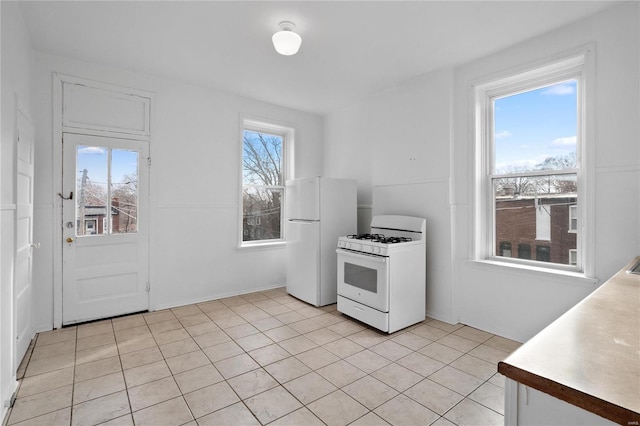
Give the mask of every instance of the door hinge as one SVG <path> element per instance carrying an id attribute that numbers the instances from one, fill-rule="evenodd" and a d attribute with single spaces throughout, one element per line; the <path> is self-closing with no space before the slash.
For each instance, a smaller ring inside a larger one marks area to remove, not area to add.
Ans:
<path id="1" fill-rule="evenodd" d="M 146 285 L 146 291 L 149 292 L 150 292 L 150 282 L 147 282 Z"/>
<path id="2" fill-rule="evenodd" d="M 151 159 L 150 155 L 147 159 L 148 165 L 148 167 L 151 167 Z"/>

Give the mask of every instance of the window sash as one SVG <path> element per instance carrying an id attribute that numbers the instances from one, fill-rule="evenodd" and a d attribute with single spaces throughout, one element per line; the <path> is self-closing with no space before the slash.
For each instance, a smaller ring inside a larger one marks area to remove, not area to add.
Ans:
<path id="1" fill-rule="evenodd" d="M 509 251 L 509 256 L 506 257 L 502 249 L 504 242 L 500 241 L 500 248 L 496 242 L 501 239 L 498 236 L 497 211 L 497 203 L 499 200 L 496 195 L 495 186 L 495 182 L 505 178 L 501 175 L 497 175 L 489 179 L 491 189 L 490 193 L 491 197 L 490 213 L 492 238 L 490 243 L 492 248 L 489 248 L 487 258 L 492 260 L 508 262 L 531 264 L 538 265 L 542 264 L 546 267 L 571 270 L 573 271 L 577 270 L 577 263 L 553 263 L 549 261 L 538 260 L 537 251 L 536 255 L 526 259 L 519 257 L 513 257 L 514 252 L 511 247 L 518 247 L 519 243 L 516 240 L 515 245 L 510 244 Z M 571 173 L 556 173 L 552 169 L 543 174 L 536 173 L 530 176 L 536 178 L 551 176 L 575 176 L 577 184 L 579 185 L 579 177 L 577 172 Z M 552 193 L 538 193 L 538 198 L 545 198 L 546 194 L 562 198 L 564 194 Z M 531 175 L 528 173 L 524 173 L 520 175 L 516 174 L 510 174 L 508 178 L 514 178 Z M 573 193 L 566 193 L 567 197 L 576 197 L 578 205 L 580 201 L 577 194 Z M 576 248 L 578 255 L 580 252 L 580 243 L 578 240 Z M 534 197 L 533 195 L 525 195 L 522 199 Z M 537 222 L 536 225 L 536 240 L 538 236 Z M 537 244 L 536 246 L 547 246 L 544 244 Z M 573 206 L 568 206 L 570 211 Z M 549 208 L 553 205 L 549 203 Z"/>

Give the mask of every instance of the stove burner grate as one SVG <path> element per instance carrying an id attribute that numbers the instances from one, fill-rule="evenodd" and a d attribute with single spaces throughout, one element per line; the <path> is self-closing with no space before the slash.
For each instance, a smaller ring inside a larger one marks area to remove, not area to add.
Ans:
<path id="1" fill-rule="evenodd" d="M 369 240 L 373 242 L 385 244 L 394 244 L 398 243 L 409 242 L 413 240 L 408 237 L 387 237 L 383 234 L 351 234 L 346 237 L 350 239 L 365 240 Z"/>
<path id="2" fill-rule="evenodd" d="M 347 235 L 347 238 L 353 239 L 364 240 L 376 240 L 380 238 L 384 238 L 386 237 L 382 234 L 372 234 L 366 233 L 368 234 L 357 234 Z"/>
<path id="3" fill-rule="evenodd" d="M 385 244 L 394 244 L 399 243 L 408 242 L 412 241 L 412 239 L 408 237 L 387 237 L 381 236 L 383 237 L 372 239 L 372 242 L 377 242 Z"/>

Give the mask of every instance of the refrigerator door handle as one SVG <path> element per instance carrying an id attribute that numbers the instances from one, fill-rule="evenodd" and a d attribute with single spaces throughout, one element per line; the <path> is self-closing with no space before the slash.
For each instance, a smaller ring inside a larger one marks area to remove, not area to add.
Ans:
<path id="1" fill-rule="evenodd" d="M 320 222 L 316 220 L 298 219 L 288 219 L 288 222 L 305 224 L 309 224 L 318 222 Z"/>

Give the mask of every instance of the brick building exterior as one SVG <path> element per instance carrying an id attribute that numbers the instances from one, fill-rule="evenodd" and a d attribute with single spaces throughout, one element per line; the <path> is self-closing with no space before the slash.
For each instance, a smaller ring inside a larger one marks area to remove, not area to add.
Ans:
<path id="1" fill-rule="evenodd" d="M 565 194 L 561 196 L 554 195 L 531 198 L 500 198 L 496 199 L 496 255 L 501 256 L 534 260 L 568 265 L 572 263 L 571 250 L 575 251 L 577 244 L 575 228 L 571 231 L 570 211 L 572 206 L 576 205 L 576 196 Z"/>

